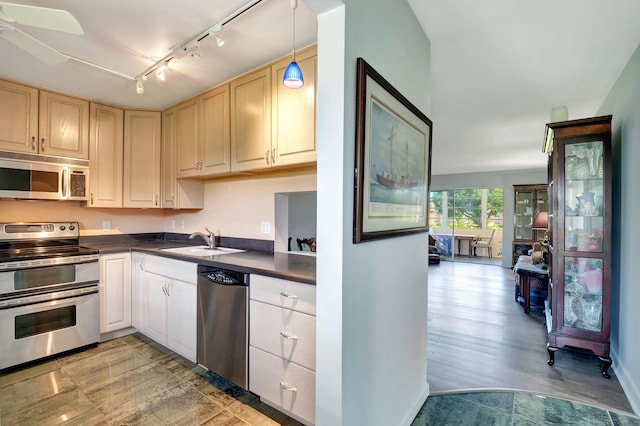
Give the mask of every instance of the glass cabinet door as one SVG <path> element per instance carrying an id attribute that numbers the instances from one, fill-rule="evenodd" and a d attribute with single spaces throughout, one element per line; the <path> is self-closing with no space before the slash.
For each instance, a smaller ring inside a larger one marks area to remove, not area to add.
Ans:
<path id="1" fill-rule="evenodd" d="M 603 141 L 590 142 L 569 144 L 565 146 L 564 170 L 565 174 L 564 189 L 565 214 L 564 235 L 564 243 L 565 255 L 571 252 L 576 252 L 575 257 L 564 257 L 564 326 L 593 331 L 602 332 L 603 277 L 604 261 L 603 257 L 586 257 L 594 255 L 588 253 L 603 253 L 604 208 Z M 584 253 L 584 258 L 578 255 Z"/>
<path id="2" fill-rule="evenodd" d="M 566 145 L 565 154 L 565 184 L 564 193 L 565 209 L 564 239 L 566 251 L 603 252 L 604 203 L 603 184 L 603 141 L 571 144 Z"/>
<path id="3" fill-rule="evenodd" d="M 564 275 L 564 326 L 593 331 L 602 332 L 603 287 L 603 259 L 598 258 L 566 257 Z"/>
<path id="4" fill-rule="evenodd" d="M 533 236 L 533 232 L 531 228 L 534 214 L 536 207 L 534 202 L 533 191 L 516 191 L 515 196 L 515 229 L 514 240 L 532 240 Z"/>

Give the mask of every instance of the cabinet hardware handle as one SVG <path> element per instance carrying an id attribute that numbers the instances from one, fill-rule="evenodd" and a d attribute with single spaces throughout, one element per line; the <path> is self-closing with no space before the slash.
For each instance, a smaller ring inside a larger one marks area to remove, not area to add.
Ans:
<path id="1" fill-rule="evenodd" d="M 139 263 L 139 267 L 141 271 L 144 271 L 144 261 L 140 261 Z"/>
<path id="2" fill-rule="evenodd" d="M 298 336 L 294 335 L 291 335 L 286 332 L 282 331 L 281 330 L 280 335 L 283 337 L 287 339 L 296 340 L 298 340 Z"/>
<path id="3" fill-rule="evenodd" d="M 90 197 L 90 202 L 92 206 L 94 203 L 94 194 L 95 193 L 91 192 Z"/>
<path id="4" fill-rule="evenodd" d="M 36 149 L 35 140 L 35 136 L 32 136 L 31 141 L 32 152 L 33 151 L 37 150 Z"/>
<path id="5" fill-rule="evenodd" d="M 271 152 L 272 164 L 275 164 L 276 152 L 276 148 L 273 148 Z"/>
<path id="6" fill-rule="evenodd" d="M 155 206 L 158 206 L 158 198 L 159 198 L 157 194 L 154 197 Z"/>
<path id="7" fill-rule="evenodd" d="M 265 160 L 268 165 L 269 163 L 269 154 L 270 150 L 268 148 L 265 152 Z"/>
<path id="8" fill-rule="evenodd" d="M 45 138 L 42 138 L 41 141 L 41 152 L 44 152 L 45 150 Z"/>
<path id="9" fill-rule="evenodd" d="M 294 392 L 297 392 L 297 388 L 296 387 L 287 385 L 285 382 L 280 382 L 280 385 L 283 390 Z"/>
<path id="10" fill-rule="evenodd" d="M 280 294 L 281 296 L 292 299 L 296 299 L 299 297 L 296 295 L 292 295 L 285 291 L 281 291 Z"/>

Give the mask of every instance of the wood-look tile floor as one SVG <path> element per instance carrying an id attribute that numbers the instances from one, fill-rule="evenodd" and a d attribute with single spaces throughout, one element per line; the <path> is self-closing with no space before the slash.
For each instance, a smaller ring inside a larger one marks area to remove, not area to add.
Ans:
<path id="1" fill-rule="evenodd" d="M 470 390 L 505 390 L 526 391 L 576 401 L 595 406 L 629 413 L 633 411 L 615 374 L 615 363 L 610 371 L 611 379 L 601 377 L 599 359 L 590 352 L 558 350 L 553 368 L 547 364 L 546 329 L 541 311 L 532 309 L 531 314 L 524 314 L 523 307 L 514 300 L 514 280 L 512 270 L 495 266 L 458 262 L 442 262 L 438 265 L 429 265 L 428 298 L 428 380 L 432 395 Z"/>
<path id="2" fill-rule="evenodd" d="M 100 344 L 94 347 L 0 374 L 0 425 L 222 425 L 226 426 L 269 425 L 300 425 L 297 421 L 260 402 L 256 396 L 206 371 L 186 359 L 138 334 L 134 334 Z"/>

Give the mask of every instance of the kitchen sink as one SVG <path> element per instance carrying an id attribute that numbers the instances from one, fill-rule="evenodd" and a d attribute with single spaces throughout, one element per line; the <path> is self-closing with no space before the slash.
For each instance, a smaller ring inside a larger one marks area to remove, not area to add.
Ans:
<path id="1" fill-rule="evenodd" d="M 244 250 L 229 248 L 222 247 L 210 248 L 207 246 L 191 246 L 187 247 L 182 247 L 162 249 L 160 250 L 163 251 L 178 254 L 199 257 L 205 257 L 244 252 Z"/>

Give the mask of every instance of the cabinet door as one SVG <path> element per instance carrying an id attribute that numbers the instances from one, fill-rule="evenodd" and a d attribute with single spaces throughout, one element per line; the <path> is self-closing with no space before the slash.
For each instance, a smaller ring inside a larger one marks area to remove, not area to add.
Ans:
<path id="1" fill-rule="evenodd" d="M 162 165 L 161 167 L 162 171 L 161 208 L 177 208 L 176 185 L 177 178 L 176 135 L 176 107 L 167 110 L 162 113 L 162 147 L 161 151 Z"/>
<path id="2" fill-rule="evenodd" d="M 32 153 L 37 151 L 38 127 L 38 89 L 0 80 L 0 149 L 3 150 Z"/>
<path id="3" fill-rule="evenodd" d="M 164 277 L 149 272 L 145 272 L 144 296 L 146 305 L 145 317 L 146 323 L 145 334 L 152 339 L 164 345 L 167 345 L 167 290 L 170 280 Z"/>
<path id="4" fill-rule="evenodd" d="M 236 79 L 230 83 L 231 121 L 231 156 L 232 160 L 231 167 L 232 171 L 238 171 L 267 168 L 271 166 L 271 70 L 268 66 Z"/>
<path id="5" fill-rule="evenodd" d="M 196 342 L 197 320 L 196 312 L 197 298 L 196 285 L 189 283 L 176 280 L 172 280 L 169 285 L 168 290 L 168 326 L 167 335 L 168 337 L 167 346 L 176 352 L 195 362 L 196 358 Z"/>
<path id="6" fill-rule="evenodd" d="M 127 111 L 125 112 L 124 135 L 124 176 L 123 207 L 138 208 L 160 208 L 160 167 L 161 135 L 161 113 L 153 111 Z"/>
<path id="7" fill-rule="evenodd" d="M 296 59 L 303 73 L 304 81 L 304 87 L 297 89 L 286 88 L 282 83 L 285 71 L 290 62 L 290 58 L 286 58 L 273 65 L 272 72 L 272 166 L 276 166 L 315 162 L 317 158 L 316 133 L 316 106 L 317 92 L 315 79 L 317 66 L 316 46 L 296 53 Z"/>
<path id="8" fill-rule="evenodd" d="M 145 254 L 135 252 L 131 254 L 132 258 L 131 276 L 132 284 L 132 324 L 136 329 L 146 335 L 146 285 L 144 267 Z"/>
<path id="9" fill-rule="evenodd" d="M 202 117 L 201 122 L 201 144 L 202 146 L 200 159 L 201 175 L 209 175 L 228 172 L 231 170 L 230 155 L 230 125 L 229 102 L 229 84 L 225 85 L 215 88 L 205 93 L 201 97 L 201 113 Z"/>
<path id="10" fill-rule="evenodd" d="M 100 256 L 100 298 L 101 310 L 100 333 L 110 332 L 132 326 L 131 307 L 131 257 L 129 252 Z"/>
<path id="11" fill-rule="evenodd" d="M 90 197 L 87 207 L 122 207 L 123 159 L 123 110 L 107 106 L 91 103 L 90 108 L 90 120 L 91 124 L 89 158 L 91 171 L 90 180 Z"/>
<path id="12" fill-rule="evenodd" d="M 177 155 L 177 177 L 190 177 L 199 175 L 201 168 L 199 148 L 199 114 L 200 106 L 199 97 L 183 102 L 176 107 L 176 133 Z"/>
<path id="13" fill-rule="evenodd" d="M 85 159 L 89 159 L 89 102 L 82 99 L 45 91 L 40 91 L 39 98 L 39 154 Z"/>

